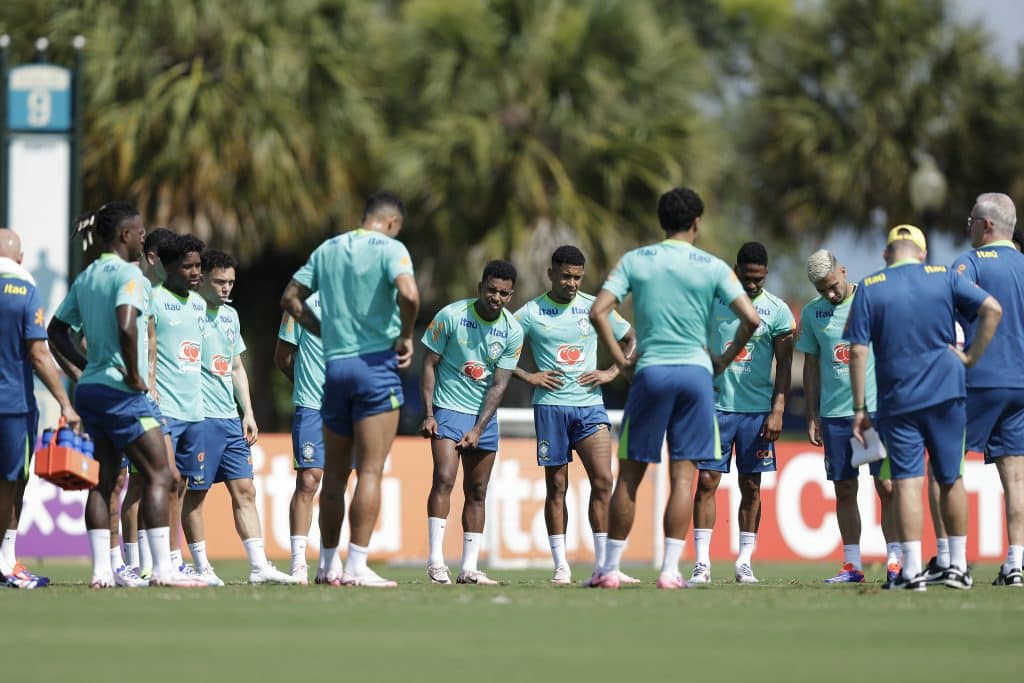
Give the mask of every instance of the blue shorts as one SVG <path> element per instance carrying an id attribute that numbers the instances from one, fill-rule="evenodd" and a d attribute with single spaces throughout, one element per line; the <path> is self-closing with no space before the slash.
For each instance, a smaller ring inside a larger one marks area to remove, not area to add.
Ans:
<path id="1" fill-rule="evenodd" d="M 332 432 L 349 437 L 353 436 L 354 423 L 370 416 L 399 409 L 405 403 L 401 382 L 397 369 L 397 355 L 392 349 L 355 357 L 327 361 L 323 401 L 321 412 L 323 422 Z"/>
<path id="2" fill-rule="evenodd" d="M 534 414 L 537 443 L 537 461 L 539 466 L 562 466 L 572 461 L 572 449 L 577 443 L 602 430 L 607 430 L 610 426 L 610 421 L 603 405 L 580 406 L 534 405 Z"/>
<path id="3" fill-rule="evenodd" d="M 853 435 L 853 417 L 840 417 L 838 418 L 821 418 L 821 432 L 824 449 L 824 462 L 828 481 L 842 481 L 859 478 L 859 468 L 854 468 L 851 463 L 852 457 L 852 447 L 850 441 Z M 871 475 L 876 477 L 880 476 L 885 459 L 868 464 Z M 872 423 L 877 430 L 881 429 L 876 417 L 871 415 Z"/>
<path id="4" fill-rule="evenodd" d="M 967 450 L 984 453 L 986 463 L 992 463 L 997 458 L 1007 455 L 1024 455 L 1024 387 L 1020 388 L 1000 388 L 968 389 L 966 409 L 967 415 Z"/>
<path id="5" fill-rule="evenodd" d="M 295 469 L 324 468 L 325 456 L 321 415 L 319 410 L 296 405 L 292 426 L 293 463 Z"/>
<path id="6" fill-rule="evenodd" d="M 110 441 L 115 452 L 123 452 L 128 445 L 134 442 L 147 432 L 160 426 L 155 416 L 151 400 L 144 394 L 124 392 L 98 383 L 78 384 L 75 393 L 75 408 L 82 419 L 85 430 L 94 441 L 104 438 Z"/>
<path id="7" fill-rule="evenodd" d="M 464 435 L 473 428 L 477 421 L 478 416 L 438 407 L 434 411 L 434 417 L 437 424 L 437 439 L 449 439 L 457 443 L 461 440 Z M 499 431 L 497 417 L 495 414 L 491 419 L 479 439 L 477 450 L 487 452 L 497 452 L 499 444 Z"/>
<path id="8" fill-rule="evenodd" d="M 173 418 L 165 418 L 165 422 L 175 455 L 175 464 L 182 477 L 194 477 L 200 474 L 200 463 L 205 450 L 205 421 L 190 422 Z"/>
<path id="9" fill-rule="evenodd" d="M 189 478 L 188 489 L 193 490 L 209 490 L 213 484 L 238 479 L 253 479 L 253 472 L 251 451 L 245 440 L 240 419 L 236 418 L 207 418 L 202 422 L 206 451 L 198 456 L 200 474 Z"/>
<path id="10" fill-rule="evenodd" d="M 721 456 L 718 460 L 700 462 L 698 466 L 699 470 L 729 473 L 733 452 L 735 451 L 737 471 L 745 475 L 776 471 L 776 462 L 773 442 L 760 436 L 768 413 L 742 413 L 715 411 L 720 437 Z"/>
<path id="11" fill-rule="evenodd" d="M 925 449 L 927 449 L 931 466 L 937 481 L 942 484 L 951 484 L 962 475 L 965 447 L 966 414 L 965 399 L 949 400 L 921 410 L 899 415 L 884 417 L 879 430 L 888 454 L 884 462 L 888 462 L 892 480 L 925 476 Z"/>
<path id="12" fill-rule="evenodd" d="M 37 406 L 35 409 L 30 410 L 27 416 L 27 426 L 30 446 L 30 450 L 35 450 L 39 440 L 39 429 L 40 413 Z"/>
<path id="13" fill-rule="evenodd" d="M 626 402 L 618 453 L 619 458 L 650 463 L 660 462 L 662 446 L 667 434 L 670 460 L 713 460 L 720 457 L 718 430 L 715 419 L 713 386 L 711 373 L 703 367 L 694 365 L 661 365 L 646 367 L 636 373 Z"/>
<path id="14" fill-rule="evenodd" d="M 32 444 L 29 434 L 29 425 L 31 414 L 19 413 L 0 415 L 0 480 L 11 482 L 28 480 L 30 459 L 32 454 Z"/>
<path id="15" fill-rule="evenodd" d="M 157 402 L 147 395 L 147 399 L 153 412 L 153 416 L 160 425 L 161 429 L 163 435 L 169 435 L 170 431 L 167 425 L 167 419 L 162 413 Z M 122 453 L 121 468 L 130 468 L 130 472 L 134 474 L 138 473 L 137 468 L 131 464 L 127 456 Z"/>

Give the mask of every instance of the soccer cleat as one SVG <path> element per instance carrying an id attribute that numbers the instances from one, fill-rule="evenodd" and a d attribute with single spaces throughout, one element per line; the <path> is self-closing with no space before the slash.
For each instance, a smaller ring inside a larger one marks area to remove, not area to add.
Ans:
<path id="1" fill-rule="evenodd" d="M 929 585 L 943 584 L 948 567 L 943 567 L 937 564 L 937 557 L 932 557 L 929 561 L 927 566 L 920 576 L 922 576 L 924 581 Z"/>
<path id="2" fill-rule="evenodd" d="M 169 575 L 162 577 L 154 572 L 149 579 L 149 587 L 194 588 L 206 588 L 209 584 L 198 575 L 193 572 L 187 575 L 179 571 L 172 571 Z"/>
<path id="3" fill-rule="evenodd" d="M 148 587 L 149 581 L 140 578 L 133 568 L 123 565 L 114 570 L 114 579 L 115 583 L 118 587 L 133 588 L 141 588 Z"/>
<path id="4" fill-rule="evenodd" d="M 735 579 L 737 583 L 746 584 L 756 584 L 760 581 L 755 577 L 749 564 L 742 564 L 735 567 Z"/>
<path id="5" fill-rule="evenodd" d="M 679 573 L 661 573 L 658 578 L 656 584 L 658 589 L 672 590 L 689 588 L 688 584 Z"/>
<path id="6" fill-rule="evenodd" d="M 139 568 L 137 567 L 132 569 L 134 569 L 140 578 L 148 580 L 151 579 L 153 571 L 152 567 L 144 568 Z"/>
<path id="7" fill-rule="evenodd" d="M 643 581 L 630 576 L 620 570 L 617 571 L 618 577 L 620 584 L 641 584 Z"/>
<path id="8" fill-rule="evenodd" d="M 866 580 L 863 572 L 855 567 L 852 563 L 845 563 L 837 574 L 833 577 L 823 580 L 827 584 L 850 583 L 862 583 Z"/>
<path id="9" fill-rule="evenodd" d="M 395 588 L 398 586 L 397 582 L 383 578 L 367 567 L 361 574 L 357 575 L 350 574 L 346 572 L 341 579 L 341 585 L 345 586 L 378 588 Z"/>
<path id="10" fill-rule="evenodd" d="M 711 571 L 709 565 L 702 563 L 696 563 L 691 576 L 688 582 L 690 584 L 711 584 Z"/>
<path id="11" fill-rule="evenodd" d="M 591 582 L 590 587 L 593 587 L 607 589 L 619 589 L 621 583 L 620 572 L 616 571 L 608 574 L 597 574 L 591 578 Z"/>
<path id="12" fill-rule="evenodd" d="M 305 565 L 300 565 L 292 568 L 291 573 L 292 577 L 296 579 L 299 585 L 308 585 L 308 567 Z"/>
<path id="13" fill-rule="evenodd" d="M 928 584 L 925 576 L 927 572 L 922 572 L 912 578 L 907 578 L 901 573 L 896 579 L 885 586 L 888 590 L 908 590 L 918 592 L 925 592 Z"/>
<path id="14" fill-rule="evenodd" d="M 178 573 L 185 577 L 195 580 L 201 580 L 200 574 L 196 571 L 192 565 L 184 562 L 182 562 L 177 569 Z"/>
<path id="15" fill-rule="evenodd" d="M 214 568 L 210 565 L 208 565 L 198 572 L 198 578 L 204 581 L 209 587 L 222 587 L 226 584 L 215 574 Z"/>
<path id="16" fill-rule="evenodd" d="M 553 577 L 550 581 L 552 584 L 559 585 L 568 585 L 572 583 L 571 574 L 571 568 L 567 565 L 562 565 L 555 569 Z"/>
<path id="17" fill-rule="evenodd" d="M 451 585 L 452 582 L 449 573 L 448 567 L 443 565 L 439 565 L 435 566 L 427 566 L 427 574 L 432 584 L 445 585 Z"/>
<path id="18" fill-rule="evenodd" d="M 116 586 L 113 574 L 108 575 L 93 575 L 93 576 L 90 582 L 90 588 L 95 589 L 113 588 Z"/>
<path id="19" fill-rule="evenodd" d="M 33 578 L 20 577 L 14 574 L 8 575 L 0 575 L 0 587 L 13 588 L 13 589 L 30 590 L 40 587 L 37 581 Z"/>
<path id="20" fill-rule="evenodd" d="M 50 578 L 36 575 L 31 572 L 20 562 L 17 562 L 9 575 L 12 576 L 23 582 L 34 584 L 32 588 L 44 587 L 50 585 Z"/>
<path id="21" fill-rule="evenodd" d="M 965 590 L 970 589 L 973 585 L 973 579 L 970 575 L 969 571 L 962 571 L 956 567 L 950 567 L 946 572 L 942 583 L 947 587 L 956 589 Z"/>
<path id="22" fill-rule="evenodd" d="M 499 582 L 488 577 L 484 572 L 477 570 L 461 571 L 456 580 L 456 584 L 479 585 L 498 585 Z"/>
<path id="23" fill-rule="evenodd" d="M 592 573 L 590 577 L 584 580 L 581 585 L 585 588 L 592 588 L 597 587 L 596 581 L 601 575 L 599 570 L 595 569 Z"/>
<path id="24" fill-rule="evenodd" d="M 1005 568 L 1001 565 L 998 575 L 991 585 L 996 586 L 1003 586 L 1020 587 L 1024 586 L 1024 577 L 1021 569 L 1012 568 L 1009 572 L 1005 572 Z"/>
<path id="25" fill-rule="evenodd" d="M 280 571 L 269 562 L 261 567 L 252 569 L 249 575 L 248 582 L 251 584 L 271 584 L 294 585 L 298 585 L 299 581 L 289 574 Z"/>
<path id="26" fill-rule="evenodd" d="M 336 575 L 332 575 L 328 572 L 322 569 L 319 569 L 315 578 L 315 584 L 319 585 L 340 586 L 341 584 L 341 577 Z"/>
<path id="27" fill-rule="evenodd" d="M 890 583 L 894 581 L 900 574 L 902 570 L 902 566 L 898 562 L 888 563 L 887 568 L 886 583 Z"/>

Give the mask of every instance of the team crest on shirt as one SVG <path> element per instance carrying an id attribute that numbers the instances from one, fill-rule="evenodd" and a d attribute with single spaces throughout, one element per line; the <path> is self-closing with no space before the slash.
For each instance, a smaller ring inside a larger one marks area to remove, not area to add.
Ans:
<path id="1" fill-rule="evenodd" d="M 538 443 L 538 459 L 543 462 L 549 460 L 549 455 L 550 445 L 547 440 L 543 440 Z"/>
<path id="2" fill-rule="evenodd" d="M 197 458 L 196 458 L 198 463 L 203 463 L 205 459 L 205 452 L 201 452 L 197 454 Z"/>
<path id="3" fill-rule="evenodd" d="M 489 345 L 488 350 L 489 355 L 492 360 L 497 360 L 500 356 L 505 346 L 499 342 L 495 342 Z"/>
<path id="4" fill-rule="evenodd" d="M 580 318 L 578 321 L 578 326 L 579 332 L 581 336 L 586 336 L 590 334 L 593 328 L 588 318 Z"/>
<path id="5" fill-rule="evenodd" d="M 562 365 L 574 366 L 584 362 L 585 358 L 584 349 L 582 345 L 578 344 L 562 344 L 556 350 L 556 361 Z"/>
<path id="6" fill-rule="evenodd" d="M 230 344 L 234 345 L 236 335 L 233 327 L 227 327 L 224 332 L 225 332 L 225 336 Z"/>
<path id="7" fill-rule="evenodd" d="M 315 445 L 311 442 L 307 441 L 302 444 L 301 451 L 301 455 L 304 462 L 312 462 L 314 458 L 315 452 Z"/>

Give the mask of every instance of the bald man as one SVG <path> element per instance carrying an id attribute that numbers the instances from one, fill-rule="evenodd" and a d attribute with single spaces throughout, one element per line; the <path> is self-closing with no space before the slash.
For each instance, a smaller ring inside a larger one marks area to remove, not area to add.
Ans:
<path id="1" fill-rule="evenodd" d="M 0 327 L 0 529 L 7 529 L 0 553 L 0 574 L 5 585 L 16 588 L 29 589 L 47 585 L 48 579 L 33 575 L 17 561 L 14 547 L 18 520 L 29 472 L 29 463 L 38 427 L 38 408 L 34 399 L 32 374 L 33 368 L 60 406 L 62 415 L 71 425 L 77 425 L 79 420 L 61 383 L 46 343 L 45 316 L 32 276 L 21 266 L 22 256 L 20 239 L 12 230 L 0 228 L 0 318 L 14 323 Z"/>

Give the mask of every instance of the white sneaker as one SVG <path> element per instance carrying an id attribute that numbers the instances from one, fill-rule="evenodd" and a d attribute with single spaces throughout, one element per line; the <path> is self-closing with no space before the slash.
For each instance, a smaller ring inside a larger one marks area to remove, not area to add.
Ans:
<path id="1" fill-rule="evenodd" d="M 150 587 L 200 588 L 205 588 L 209 586 L 201 577 L 193 572 L 189 575 L 184 574 L 179 571 L 172 571 L 169 575 L 162 577 L 154 572 L 149 580 Z"/>
<path id="2" fill-rule="evenodd" d="M 498 585 L 499 582 L 489 578 L 484 572 L 477 570 L 466 571 L 461 571 L 456 580 L 456 583 L 461 584 L 490 585 Z"/>
<path id="3" fill-rule="evenodd" d="M 398 586 L 397 582 L 386 579 L 376 574 L 373 570 L 366 568 L 363 572 L 358 575 L 350 574 L 346 571 L 343 575 L 341 581 L 341 585 L 345 586 L 379 588 L 394 588 Z"/>
<path id="4" fill-rule="evenodd" d="M 696 563 L 688 583 L 693 584 L 711 584 L 711 571 L 709 565 L 702 563 Z"/>
<path id="5" fill-rule="evenodd" d="M 450 577 L 448 567 L 443 565 L 436 566 L 427 566 L 427 574 L 432 584 L 449 585 L 452 583 Z"/>
<path id="6" fill-rule="evenodd" d="M 104 576 L 100 575 L 93 575 L 90 584 L 90 588 L 96 589 L 113 588 L 116 586 L 114 574 Z"/>
<path id="7" fill-rule="evenodd" d="M 620 584 L 641 584 L 642 581 L 628 575 L 620 570 L 617 572 Z"/>
<path id="8" fill-rule="evenodd" d="M 299 585 L 308 585 L 308 567 L 305 565 L 299 565 L 292 568 L 291 573 L 292 577 L 296 579 Z"/>
<path id="9" fill-rule="evenodd" d="M 749 564 L 742 564 L 740 565 L 736 565 L 735 570 L 735 579 L 737 583 L 746 584 L 756 584 L 760 581 L 755 577 Z"/>
<path id="10" fill-rule="evenodd" d="M 296 585 L 300 582 L 292 576 L 278 570 L 273 564 L 268 561 L 267 564 L 262 567 L 251 570 L 248 580 L 249 584 L 266 584 L 268 583 L 290 585 Z"/>
<path id="11" fill-rule="evenodd" d="M 222 587 L 226 584 L 216 575 L 212 566 L 208 565 L 198 572 L 198 578 L 206 582 L 207 585 L 213 587 Z"/>
<path id="12" fill-rule="evenodd" d="M 178 574 L 184 577 L 195 580 L 200 580 L 201 578 L 200 574 L 195 569 L 192 565 L 184 562 L 182 562 L 177 569 Z"/>
<path id="13" fill-rule="evenodd" d="M 572 583 L 571 572 L 571 568 L 567 565 L 563 565 L 556 568 L 553 577 L 550 581 L 552 584 L 559 585 L 568 585 Z"/>
<path id="14" fill-rule="evenodd" d="M 145 579 L 140 578 L 134 569 L 123 565 L 114 570 L 114 580 L 116 585 L 120 587 L 133 588 L 141 588 L 149 586 L 149 581 Z"/>

